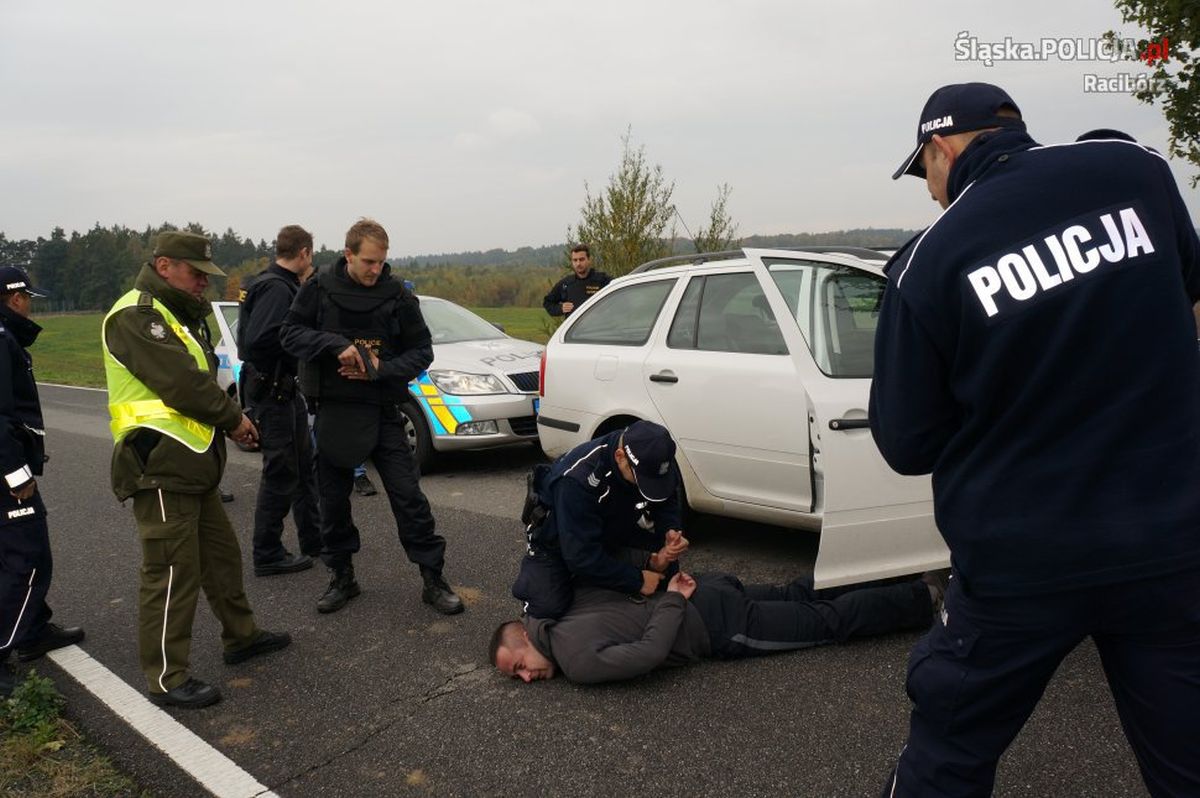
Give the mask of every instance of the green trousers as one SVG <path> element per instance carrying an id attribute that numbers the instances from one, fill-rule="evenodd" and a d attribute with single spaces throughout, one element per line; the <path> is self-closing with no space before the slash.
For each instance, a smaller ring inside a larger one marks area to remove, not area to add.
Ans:
<path id="1" fill-rule="evenodd" d="M 151 693 L 166 692 L 187 680 L 192 628 L 198 592 L 202 588 L 210 607 L 222 625 L 222 642 L 226 651 L 246 645 L 259 634 L 244 590 L 240 546 L 222 505 L 217 488 L 201 495 L 157 490 L 141 490 L 133 496 L 133 507 L 143 551 L 139 600 L 139 659 Z"/>

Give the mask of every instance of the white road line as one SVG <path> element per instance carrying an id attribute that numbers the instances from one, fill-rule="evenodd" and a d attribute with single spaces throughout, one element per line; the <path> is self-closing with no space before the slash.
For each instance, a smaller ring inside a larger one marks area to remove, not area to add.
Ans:
<path id="1" fill-rule="evenodd" d="M 169 757 L 180 767 L 218 798 L 279 798 L 276 794 L 227 757 L 148 700 L 77 646 L 72 645 L 49 653 L 49 657 L 140 734 Z"/>
<path id="2" fill-rule="evenodd" d="M 107 393 L 107 388 L 101 388 L 69 385 L 52 383 L 41 381 L 37 381 L 38 386 L 39 385 L 51 387 L 72 389 Z"/>

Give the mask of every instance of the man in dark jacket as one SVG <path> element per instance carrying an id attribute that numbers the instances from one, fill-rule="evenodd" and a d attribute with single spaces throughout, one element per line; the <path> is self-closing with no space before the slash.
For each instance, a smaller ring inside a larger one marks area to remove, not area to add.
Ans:
<path id="1" fill-rule="evenodd" d="M 238 353 L 243 362 L 244 397 L 258 427 L 263 463 L 254 516 L 253 555 L 255 576 L 265 576 L 302 571 L 312 567 L 312 557 L 319 555 L 321 547 L 316 483 L 312 463 L 312 449 L 306 406 L 297 386 L 297 359 L 284 351 L 280 342 L 280 328 L 301 285 L 301 278 L 312 269 L 313 240 L 311 234 L 297 224 L 283 227 L 276 236 L 276 261 L 252 279 L 241 302 L 237 334 Z M 291 554 L 282 543 L 283 524 L 290 509 L 295 522 L 301 555 Z"/>
<path id="2" fill-rule="evenodd" d="M 0 470 L 5 482 L 0 488 L 0 699 L 10 695 L 16 683 L 7 659 L 15 646 L 20 661 L 35 660 L 46 652 L 82 641 L 85 632 L 80 628 L 63 628 L 49 621 L 53 613 L 45 601 L 51 580 L 52 560 L 45 507 L 35 479 L 43 473 L 44 449 L 44 428 L 39 398 L 28 349 L 35 341 L 42 328 L 30 319 L 31 299 L 47 295 L 33 286 L 24 270 L 10 266 L 0 267 Z"/>
<path id="3" fill-rule="evenodd" d="M 322 559 L 331 571 L 329 586 L 316 605 L 322 614 L 338 610 L 360 593 L 351 561 L 360 546 L 359 532 L 352 519 L 350 499 L 354 470 L 369 455 L 380 474 L 396 522 L 399 538 L 410 561 L 418 565 L 423 582 L 422 600 L 444 615 L 462 612 L 463 604 L 443 577 L 445 541 L 437 532 L 429 504 L 423 492 L 398 405 L 408 394 L 407 384 L 432 362 L 432 341 L 415 296 L 391 274 L 386 259 L 389 238 L 381 224 L 365 218 L 349 228 L 344 256 L 303 285 L 280 330 L 283 348 L 301 361 L 301 388 L 316 407 L 318 484 L 321 501 Z"/>
<path id="4" fill-rule="evenodd" d="M 217 491 L 227 458 L 221 430 L 240 443 L 256 441 L 255 427 L 236 402 L 216 382 L 217 365 L 206 320 L 211 307 L 204 297 L 209 275 L 224 274 L 211 260 L 211 243 L 202 235 L 168 231 L 157 236 L 152 261 L 140 270 L 133 289 L 118 300 L 102 322 L 102 339 L 114 448 L 111 468 L 112 488 L 121 502 L 131 497 L 143 553 L 139 602 L 139 655 L 152 703 L 196 709 L 220 701 L 219 689 L 189 675 L 191 632 L 197 598 L 201 589 L 222 626 L 223 660 L 230 665 L 285 647 L 292 640 L 288 634 L 260 630 L 244 593 L 240 548 Z"/>
<path id="5" fill-rule="evenodd" d="M 888 463 L 901 474 L 932 473 L 936 522 L 951 551 L 953 574 L 941 618 L 912 651 L 907 688 L 914 702 L 909 737 L 886 792 L 897 796 L 990 795 L 998 759 L 1029 716 L 1061 660 L 1089 635 L 1096 644 L 1123 725 L 1151 794 L 1200 795 L 1200 750 L 1194 724 L 1200 715 L 1200 404 L 1200 371 L 1191 306 L 1200 298 L 1200 243 L 1164 158 L 1144 147 L 1124 140 L 1090 140 L 1042 147 L 1027 135 L 1015 102 L 996 85 L 973 83 L 941 87 L 930 97 L 920 118 L 916 148 L 896 173 L 920 176 L 945 213 L 892 258 L 878 325 L 869 418 L 874 438 Z"/>
<path id="6" fill-rule="evenodd" d="M 548 512 L 535 530 L 530 530 L 530 546 L 538 558 L 547 557 L 560 568 L 534 569 L 529 567 L 535 554 L 527 554 L 512 590 L 514 596 L 525 603 L 525 612 L 540 617 L 557 617 L 570 603 L 569 591 L 574 586 L 594 586 L 629 594 L 651 595 L 677 570 L 676 561 L 689 546 L 682 532 L 678 469 L 674 461 L 675 445 L 667 429 L 650 421 L 640 421 L 581 445 L 560 457 L 537 486 L 539 502 Z"/>
<path id="7" fill-rule="evenodd" d="M 552 287 L 544 298 L 543 306 L 548 314 L 555 317 L 567 317 L 592 296 L 610 283 L 612 278 L 605 273 L 593 270 L 589 247 L 585 243 L 573 246 L 570 253 L 572 273 L 564 277 Z"/>
<path id="8" fill-rule="evenodd" d="M 666 591 L 634 602 L 627 594 L 593 587 L 578 588 L 572 608 L 558 621 L 529 617 L 500 624 L 489 643 L 489 659 L 502 673 L 527 682 L 552 678 L 559 670 L 570 682 L 595 683 L 634 678 L 660 667 L 686 665 L 708 657 L 731 659 L 788 651 L 854 638 L 928 627 L 939 592 L 931 583 L 919 580 L 881 587 L 813 590 L 811 580 L 802 579 L 785 586 L 744 585 L 734 576 L 717 573 L 691 577 L 681 571 L 671 578 Z"/>

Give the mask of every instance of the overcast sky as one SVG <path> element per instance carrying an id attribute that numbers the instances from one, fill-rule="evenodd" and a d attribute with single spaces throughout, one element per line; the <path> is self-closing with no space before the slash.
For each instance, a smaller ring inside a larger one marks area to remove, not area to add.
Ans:
<path id="1" fill-rule="evenodd" d="M 930 91 L 942 83 L 983 80 L 1003 85 L 1019 104 L 1035 139 L 1065 141 L 1092 127 L 1116 127 L 1165 152 L 1168 132 L 1160 111 L 1120 94 L 1084 93 L 1084 75 L 1146 72 L 1140 65 L 1102 61 L 997 62 L 994 66 L 955 59 L 955 38 L 962 30 L 984 42 L 1097 37 L 1113 27 L 1132 35 L 1108 2 L 1026 0 L 981 4 L 769 0 L 737 2 L 516 0 L 277 2 L 188 3 L 3 0 L 0 9 L 0 227 L 11 239 L 47 235 L 54 225 L 83 231 L 96 224 L 135 226 L 190 222 L 270 241 L 281 224 L 302 223 L 321 244 L 339 247 L 346 228 L 360 216 L 372 216 L 388 227 L 394 256 L 556 243 L 577 219 L 587 183 L 597 192 L 618 163 L 621 135 L 630 126 L 634 142 L 675 181 L 678 210 L 692 230 L 704 220 L 719 183 L 732 185 L 730 209 L 743 235 L 875 227 L 924 227 L 938 212 L 920 180 L 889 178 L 915 142 L 917 117 Z M 1200 216 L 1200 194 L 1184 181 L 1194 170 L 1173 162 L 1194 219 Z"/>

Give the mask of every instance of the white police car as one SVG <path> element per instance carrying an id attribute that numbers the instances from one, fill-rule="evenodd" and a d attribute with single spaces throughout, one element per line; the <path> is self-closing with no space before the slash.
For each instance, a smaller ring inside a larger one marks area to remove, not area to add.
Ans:
<path id="1" fill-rule="evenodd" d="M 866 426 L 876 315 L 885 285 L 879 253 L 844 248 L 840 251 L 747 250 L 658 261 L 616 280 L 567 319 L 548 342 L 541 369 L 542 402 L 537 420 L 543 450 L 551 457 L 640 418 L 666 425 L 678 443 L 678 459 L 689 505 L 698 511 L 822 532 L 815 574 L 818 586 L 831 586 L 945 567 L 949 557 L 933 521 L 930 479 L 898 476 L 884 463 Z"/>
<path id="2" fill-rule="evenodd" d="M 429 468 L 437 452 L 490 447 L 524 441 L 537 443 L 538 431 L 536 427 L 538 368 L 542 345 L 510 337 L 495 326 L 465 308 L 443 299 L 420 295 L 421 310 L 433 338 L 434 362 L 409 385 L 409 400 L 401 405 L 410 442 L 423 471 Z M 236 347 L 236 328 L 240 304 L 230 301 L 212 302 L 221 337 L 214 348 L 219 360 L 218 383 L 232 395 L 236 395 L 241 366 Z"/>

